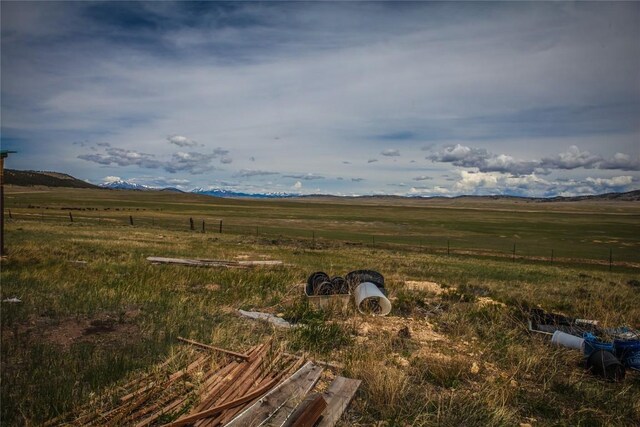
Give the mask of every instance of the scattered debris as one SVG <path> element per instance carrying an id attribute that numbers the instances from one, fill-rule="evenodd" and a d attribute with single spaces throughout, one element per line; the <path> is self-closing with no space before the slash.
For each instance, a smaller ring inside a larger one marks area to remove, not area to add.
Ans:
<path id="1" fill-rule="evenodd" d="M 14 296 L 14 297 L 4 299 L 2 302 L 11 303 L 20 303 L 23 301 L 19 298 Z"/>
<path id="2" fill-rule="evenodd" d="M 621 362 L 611 352 L 604 350 L 596 350 L 587 358 L 587 368 L 594 374 L 602 377 L 610 381 L 622 381 L 625 376 L 625 368 Z"/>
<path id="3" fill-rule="evenodd" d="M 566 316 L 552 313 L 548 313 L 541 309 L 531 309 L 531 314 L 529 324 L 529 330 L 533 332 L 552 334 L 557 331 L 561 331 L 571 335 L 580 336 L 588 332 L 594 333 L 598 334 L 602 332 L 599 328 L 596 321 L 584 319 L 576 319 Z"/>
<path id="4" fill-rule="evenodd" d="M 323 369 L 311 362 L 307 362 L 303 367 L 298 370 L 289 378 L 280 384 L 228 423 L 226 427 L 250 427 L 260 425 L 269 418 L 270 425 L 282 425 L 308 392 L 313 388 L 319 379 Z"/>
<path id="5" fill-rule="evenodd" d="M 227 354 L 238 358 L 244 360 L 249 360 L 250 356 L 246 354 L 239 353 L 212 346 L 201 343 L 191 340 L 180 337 L 177 337 L 178 340 L 186 343 L 194 345 L 201 348 L 212 350 Z"/>
<path id="6" fill-rule="evenodd" d="M 323 412 L 327 407 L 327 402 L 321 394 L 317 393 L 310 394 L 302 401 L 283 425 L 283 427 L 313 427 L 320 418 Z"/>
<path id="7" fill-rule="evenodd" d="M 370 282 L 362 282 L 355 288 L 354 293 L 355 302 L 359 312 L 363 314 L 371 314 L 377 316 L 386 316 L 391 310 L 391 303 L 381 291 L 379 287 L 375 284 Z"/>
<path id="8" fill-rule="evenodd" d="M 118 396 L 104 396 L 100 401 L 92 403 L 75 414 L 69 414 L 50 421 L 46 425 L 135 425 L 140 427 L 161 424 L 174 418 L 175 426 L 200 421 L 212 426 L 224 425 L 253 404 L 256 399 L 273 389 L 279 381 L 299 369 L 305 360 L 287 356 L 271 345 L 271 341 L 253 347 L 246 352 L 248 360 L 225 359 L 225 355 L 215 356 L 222 350 L 225 354 L 243 354 L 221 349 L 185 339 L 192 345 L 180 348 L 166 361 L 150 370 L 150 374 L 139 377 L 117 389 Z M 208 348 L 214 348 L 216 353 L 210 352 Z"/>
<path id="9" fill-rule="evenodd" d="M 384 279 L 383 275 L 376 271 L 372 270 L 355 270 L 345 275 L 345 279 L 349 285 L 352 289 L 360 284 L 365 282 L 374 283 L 379 289 L 384 290 Z"/>
<path id="10" fill-rule="evenodd" d="M 621 381 L 625 375 L 625 368 L 640 370 L 640 332 L 626 327 L 612 329 L 600 328 L 598 320 L 576 319 L 557 314 L 547 313 L 540 309 L 533 309 L 529 324 L 530 331 L 552 335 L 551 343 L 582 351 L 587 369 L 596 375 L 611 381 Z M 604 340 L 603 337 L 613 338 L 613 342 Z"/>
<path id="11" fill-rule="evenodd" d="M 296 325 L 293 325 L 285 320 L 274 315 L 269 313 L 258 312 L 252 311 L 246 311 L 239 309 L 238 312 L 242 315 L 249 318 L 261 320 L 265 320 L 273 324 L 274 326 L 282 328 L 289 328 L 296 327 Z"/>
<path id="12" fill-rule="evenodd" d="M 253 260 L 255 261 L 248 260 L 234 261 L 222 260 L 200 259 L 186 259 L 176 258 L 154 257 L 146 257 L 147 260 L 155 264 L 174 264 L 191 266 L 208 267 L 244 268 L 259 266 L 276 266 L 283 265 L 283 262 L 278 260 Z"/>
<path id="13" fill-rule="evenodd" d="M 349 295 L 349 286 L 346 280 L 340 276 L 335 276 L 331 278 L 325 272 L 315 272 L 310 275 L 306 283 L 305 291 L 308 296 L 313 296 L 344 295 Z"/>
<path id="14" fill-rule="evenodd" d="M 355 394 L 361 383 L 361 380 L 346 378 L 341 376 L 337 376 L 323 395 L 327 403 L 327 408 L 322 414 L 322 418 L 316 427 L 334 427 L 348 406 Z"/>
<path id="15" fill-rule="evenodd" d="M 79 260 L 71 260 L 70 263 L 78 265 L 87 265 L 88 263 L 87 261 Z"/>
<path id="16" fill-rule="evenodd" d="M 582 350 L 584 345 L 584 339 L 558 330 L 554 332 L 551 341 L 552 344 L 574 349 Z"/>

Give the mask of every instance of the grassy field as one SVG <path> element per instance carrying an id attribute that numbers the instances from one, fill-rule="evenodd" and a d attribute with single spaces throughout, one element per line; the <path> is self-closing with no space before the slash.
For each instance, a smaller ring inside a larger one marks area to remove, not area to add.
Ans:
<path id="1" fill-rule="evenodd" d="M 454 252 L 482 255 L 512 256 L 515 244 L 517 256 L 550 259 L 553 251 L 554 261 L 584 259 L 608 263 L 611 254 L 614 261 L 635 263 L 640 267 L 640 204 L 636 202 L 565 202 L 545 203 L 522 200 L 448 199 L 423 200 L 415 199 L 377 199 L 345 200 L 338 199 L 256 200 L 218 199 L 206 196 L 160 192 L 113 191 L 85 189 L 38 189 L 17 187 L 7 190 L 7 205 L 15 219 L 69 224 L 71 212 L 75 222 L 89 226 L 100 223 L 122 226 L 129 225 L 131 215 L 134 225 L 169 230 L 188 230 L 193 217 L 195 230 L 201 230 L 203 220 L 207 232 L 219 232 L 219 222 L 223 221 L 223 232 L 249 235 L 302 238 L 310 240 L 335 240 L 370 245 L 399 245 L 435 253 Z"/>
<path id="2" fill-rule="evenodd" d="M 334 200 L 272 201 L 222 200 L 201 196 L 151 192 L 11 188 L 6 196 L 13 218 L 7 222 L 8 258 L 2 261 L 2 299 L 17 296 L 23 303 L 2 303 L 1 425 L 33 425 L 78 407 L 166 357 L 182 336 L 241 351 L 270 337 L 293 352 L 307 352 L 313 357 L 345 364 L 339 374 L 364 380 L 341 425 L 477 425 L 640 425 L 640 375 L 630 372 L 623 383 L 606 383 L 585 372 L 578 352 L 549 346 L 546 338 L 527 333 L 526 312 L 534 306 L 578 317 L 599 319 L 603 325 L 640 327 L 639 203 L 532 203 L 508 201 L 359 201 L 356 205 Z M 315 312 L 306 304 L 298 285 L 314 270 L 340 275 L 364 267 L 384 273 L 393 307 L 390 317 L 373 318 L 351 311 L 344 314 Z M 244 270 L 151 265 L 146 256 L 230 259 L 280 259 L 287 266 Z M 238 317 L 237 308 L 270 312 L 308 325 L 288 332 Z M 543 258 L 553 248 L 557 259 L 510 258 L 514 241 L 519 255 Z M 409 281 L 430 281 L 441 286 L 412 289 Z M 608 270 L 609 247 L 618 263 Z M 189 230 L 189 216 L 196 220 L 196 231 Z M 224 233 L 217 233 L 218 220 L 223 219 Z M 586 262 L 588 258 L 607 262 L 603 265 Z M 446 254 L 446 239 L 450 240 L 452 254 Z M 199 230 L 203 218 L 207 226 L 205 234 Z"/>

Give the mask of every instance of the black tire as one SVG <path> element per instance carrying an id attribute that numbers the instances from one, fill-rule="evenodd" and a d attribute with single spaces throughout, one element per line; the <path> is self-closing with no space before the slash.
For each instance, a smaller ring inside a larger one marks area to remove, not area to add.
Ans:
<path id="1" fill-rule="evenodd" d="M 320 290 L 321 285 L 326 282 L 330 282 L 331 280 L 327 274 L 323 272 L 315 272 L 310 275 L 307 281 L 306 290 L 307 295 L 317 295 Z"/>
<path id="2" fill-rule="evenodd" d="M 384 290 L 384 279 L 383 275 L 376 271 L 370 270 L 358 270 L 348 273 L 345 277 L 345 279 L 352 290 L 361 283 L 366 282 L 370 282 L 375 284 L 379 289 Z"/>

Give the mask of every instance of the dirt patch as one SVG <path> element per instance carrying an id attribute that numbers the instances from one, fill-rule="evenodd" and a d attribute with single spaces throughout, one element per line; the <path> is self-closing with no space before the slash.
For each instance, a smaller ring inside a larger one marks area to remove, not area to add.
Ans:
<path id="1" fill-rule="evenodd" d="M 442 294 L 444 291 L 443 287 L 437 283 L 428 281 L 405 281 L 405 285 L 407 289 L 412 290 L 426 291 L 438 295 Z"/>
<path id="2" fill-rule="evenodd" d="M 375 337 L 384 333 L 389 333 L 395 336 L 405 336 L 410 337 L 410 339 L 419 343 L 424 343 L 447 340 L 444 336 L 434 330 L 432 324 L 422 319 L 404 318 L 392 316 L 373 318 L 361 322 L 354 328 L 358 337 L 362 337 L 358 341 L 365 341 L 369 339 L 375 339 Z"/>
<path id="3" fill-rule="evenodd" d="M 82 316 L 78 317 L 70 317 L 62 319 L 54 319 L 44 316 L 31 319 L 27 324 L 16 325 L 7 333 L 2 333 L 3 339 L 8 340 L 17 338 L 46 343 L 68 349 L 74 344 L 83 342 L 88 343 L 99 343 L 109 345 L 120 345 L 136 341 L 140 336 L 139 327 L 132 321 L 141 314 L 139 309 L 131 308 L 126 311 L 120 316 L 104 313 L 91 318 Z"/>

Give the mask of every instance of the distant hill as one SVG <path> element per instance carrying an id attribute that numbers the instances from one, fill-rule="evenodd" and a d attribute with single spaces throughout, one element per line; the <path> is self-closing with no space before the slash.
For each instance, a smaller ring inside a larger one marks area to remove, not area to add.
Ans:
<path id="1" fill-rule="evenodd" d="M 45 171 L 25 171 L 5 169 L 4 173 L 5 183 L 9 185 L 24 186 L 37 186 L 60 187 L 83 188 L 100 188 L 100 187 L 78 179 L 67 174 Z"/>
<path id="2" fill-rule="evenodd" d="M 617 193 L 608 193 L 597 195 L 576 196 L 572 197 L 561 197 L 561 196 L 550 198 L 542 198 L 534 199 L 537 201 L 546 202 L 567 201 L 572 202 L 586 200 L 598 200 L 605 201 L 603 200 L 635 201 L 640 201 L 640 190 L 629 191 L 631 192 Z"/>

